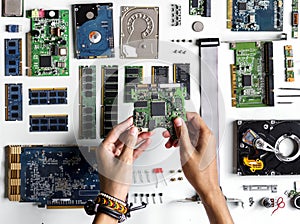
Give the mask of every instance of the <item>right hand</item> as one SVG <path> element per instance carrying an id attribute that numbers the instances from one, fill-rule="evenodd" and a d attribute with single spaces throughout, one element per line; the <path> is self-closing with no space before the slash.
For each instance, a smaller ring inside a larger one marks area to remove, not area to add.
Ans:
<path id="1" fill-rule="evenodd" d="M 198 193 L 202 200 L 207 196 L 220 191 L 218 176 L 216 152 L 216 141 L 214 136 L 201 117 L 197 113 L 187 112 L 187 125 L 180 116 L 174 120 L 174 126 L 178 140 L 174 140 L 170 138 L 170 134 L 167 130 L 162 135 L 170 140 L 164 145 L 168 148 L 180 146 L 180 155 L 183 172 L 188 180 Z"/>

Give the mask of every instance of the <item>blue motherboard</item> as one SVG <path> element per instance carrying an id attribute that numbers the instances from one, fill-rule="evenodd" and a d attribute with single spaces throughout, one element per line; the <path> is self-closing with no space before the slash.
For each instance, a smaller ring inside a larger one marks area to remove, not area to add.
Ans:
<path id="1" fill-rule="evenodd" d="M 283 0 L 228 0 L 228 14 L 227 16 L 228 20 L 227 27 L 233 31 L 283 31 Z"/>
<path id="2" fill-rule="evenodd" d="M 9 190 L 9 197 L 15 201 L 36 203 L 39 207 L 56 208 L 67 208 L 82 207 L 88 199 L 94 199 L 98 194 L 100 190 L 99 181 L 95 156 L 95 151 L 87 147 L 69 146 L 8 146 L 8 155 L 12 164 L 9 164 L 10 169 L 8 174 L 10 183 Z M 16 169 L 13 165 L 17 162 L 20 166 L 20 170 Z M 20 179 L 20 181 L 12 181 L 16 179 Z M 16 183 L 21 184 L 16 186 Z"/>
<path id="3" fill-rule="evenodd" d="M 113 12 L 112 3 L 100 3 L 96 4 L 79 4 L 73 5 L 74 22 L 75 48 L 75 54 L 78 59 L 101 58 L 110 57 L 114 57 L 114 46 L 113 23 Z"/>

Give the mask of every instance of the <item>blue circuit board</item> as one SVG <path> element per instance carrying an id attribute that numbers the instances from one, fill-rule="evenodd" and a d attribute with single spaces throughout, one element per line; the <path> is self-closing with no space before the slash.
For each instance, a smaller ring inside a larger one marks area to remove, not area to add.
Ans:
<path id="1" fill-rule="evenodd" d="M 18 76 L 22 75 L 22 69 L 21 65 L 22 55 L 22 39 L 5 39 L 5 76 Z"/>
<path id="2" fill-rule="evenodd" d="M 83 206 L 86 201 L 90 199 L 94 199 L 98 194 L 100 189 L 94 150 L 90 150 L 86 147 L 68 146 L 18 146 L 21 147 L 20 154 L 20 160 L 21 170 L 20 176 L 21 180 L 20 191 L 21 196 L 20 199 L 21 202 L 34 202 L 42 207 L 46 206 L 49 208 L 58 208 Z"/>
<path id="3" fill-rule="evenodd" d="M 228 16 L 227 14 L 228 22 L 228 27 L 233 31 L 283 31 L 283 0 L 228 0 Z"/>
<path id="4" fill-rule="evenodd" d="M 67 104 L 67 88 L 52 88 L 50 89 L 29 89 L 29 105 L 38 105 L 57 104 Z"/>
<path id="5" fill-rule="evenodd" d="M 113 12 L 112 3 L 100 3 L 96 4 L 79 4 L 73 5 L 74 20 L 75 34 L 75 54 L 78 59 L 100 58 L 107 57 L 114 57 L 114 46 L 113 23 Z"/>
<path id="6" fill-rule="evenodd" d="M 29 119 L 30 127 L 29 131 L 32 132 L 55 132 L 68 131 L 68 115 L 30 115 Z"/>
<path id="7" fill-rule="evenodd" d="M 6 109 L 5 107 L 6 116 L 5 120 L 8 121 L 22 121 L 23 115 L 22 117 L 23 112 L 22 108 L 22 98 L 23 100 L 22 93 L 22 84 L 5 84 L 5 93 L 6 91 L 5 103 Z"/>

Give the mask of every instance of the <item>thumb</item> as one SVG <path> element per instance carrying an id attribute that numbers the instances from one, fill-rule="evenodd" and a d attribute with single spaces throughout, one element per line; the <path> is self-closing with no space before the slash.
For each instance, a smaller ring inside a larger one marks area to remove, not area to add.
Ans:
<path id="1" fill-rule="evenodd" d="M 123 148 L 119 157 L 121 161 L 122 161 L 128 164 L 132 164 L 133 158 L 133 151 L 137 142 L 138 136 L 138 129 L 135 127 L 131 127 L 124 135 L 120 136 L 120 139 L 124 144 Z"/>

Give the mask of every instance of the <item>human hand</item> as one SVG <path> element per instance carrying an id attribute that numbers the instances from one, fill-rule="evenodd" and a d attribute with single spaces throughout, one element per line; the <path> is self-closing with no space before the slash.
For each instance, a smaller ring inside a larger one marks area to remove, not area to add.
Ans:
<path id="1" fill-rule="evenodd" d="M 152 136 L 152 132 L 145 132 L 138 135 L 138 129 L 133 126 L 133 118 L 131 117 L 114 127 L 100 145 L 97 151 L 97 155 L 98 169 L 100 180 L 100 189 L 104 192 L 113 196 L 121 200 L 126 201 L 126 197 L 131 183 L 132 177 L 132 167 L 133 161 L 139 157 L 142 153 L 148 147 L 151 142 L 150 137 Z M 136 148 L 135 150 L 136 145 L 140 145 Z"/>
<path id="2" fill-rule="evenodd" d="M 162 135 L 170 140 L 164 145 L 168 148 L 180 146 L 180 155 L 183 171 L 186 177 L 202 199 L 208 194 L 217 190 L 219 191 L 218 175 L 216 155 L 216 140 L 212 133 L 200 116 L 196 113 L 187 112 L 187 124 L 180 118 L 174 119 L 174 126 L 178 139 L 175 140 L 170 138 L 170 134 L 167 130 Z"/>

